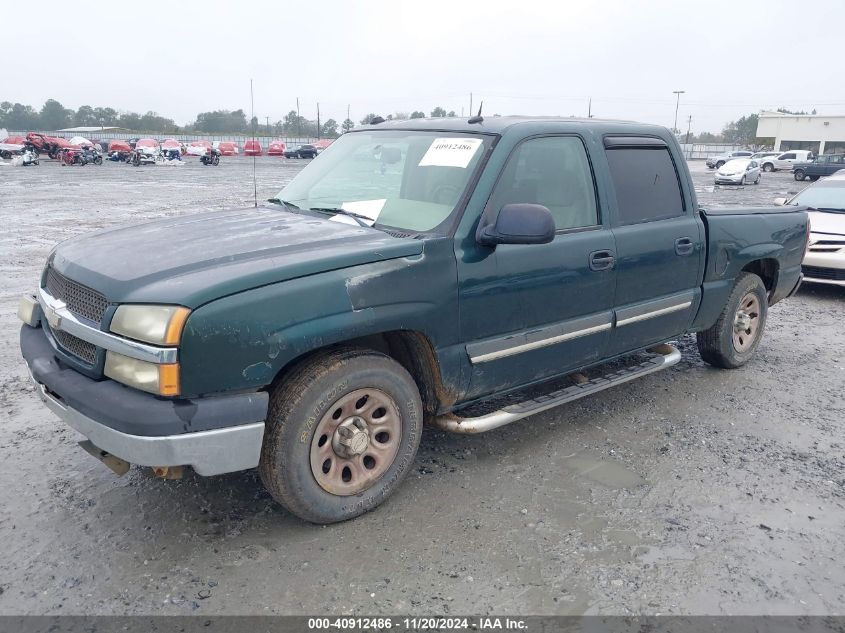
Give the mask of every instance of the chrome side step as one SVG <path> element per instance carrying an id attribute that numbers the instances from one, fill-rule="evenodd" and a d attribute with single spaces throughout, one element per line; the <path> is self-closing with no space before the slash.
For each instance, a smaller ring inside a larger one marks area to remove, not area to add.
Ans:
<path id="1" fill-rule="evenodd" d="M 661 344 L 648 350 L 651 355 L 645 360 L 639 363 L 593 379 L 520 403 L 506 406 L 499 410 L 485 415 L 473 418 L 462 418 L 451 413 L 438 416 L 432 420 L 433 424 L 442 430 L 465 434 L 474 434 L 488 431 L 535 414 L 593 394 L 603 390 L 670 367 L 681 361 L 681 352 L 670 344 Z"/>

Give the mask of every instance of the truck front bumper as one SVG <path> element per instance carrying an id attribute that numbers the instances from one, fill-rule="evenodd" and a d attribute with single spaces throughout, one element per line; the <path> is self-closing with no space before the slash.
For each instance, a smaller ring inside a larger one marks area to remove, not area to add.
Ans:
<path id="1" fill-rule="evenodd" d="M 55 355 L 44 329 L 22 325 L 20 346 L 38 394 L 50 410 L 101 450 L 133 464 L 148 466 L 190 466 L 200 475 L 209 476 L 253 468 L 259 464 L 269 394 L 261 392 L 178 400 L 164 399 L 129 388 L 110 380 L 96 381 L 62 365 Z"/>

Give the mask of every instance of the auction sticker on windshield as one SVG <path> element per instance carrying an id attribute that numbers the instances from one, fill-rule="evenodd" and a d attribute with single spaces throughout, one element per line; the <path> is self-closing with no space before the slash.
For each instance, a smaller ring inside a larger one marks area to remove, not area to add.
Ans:
<path id="1" fill-rule="evenodd" d="M 450 138 L 436 138 L 420 161 L 418 166 L 434 166 L 466 168 L 476 152 L 482 143 L 482 139 L 468 138 Z"/>

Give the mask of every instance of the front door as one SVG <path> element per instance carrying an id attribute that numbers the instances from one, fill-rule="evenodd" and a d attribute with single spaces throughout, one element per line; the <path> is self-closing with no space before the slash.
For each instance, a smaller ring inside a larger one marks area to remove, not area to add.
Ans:
<path id="1" fill-rule="evenodd" d="M 644 139 L 638 147 L 636 138 L 623 138 L 614 143 L 606 139 L 608 161 L 616 199 L 616 210 L 613 226 L 617 250 L 617 272 L 615 325 L 608 355 L 616 355 L 670 339 L 688 328 L 700 300 L 700 287 L 704 256 L 704 233 L 696 210 L 687 208 L 676 167 L 668 147 L 655 139 Z"/>
<path id="2" fill-rule="evenodd" d="M 610 335 L 615 284 L 615 248 L 613 234 L 601 217 L 592 170 L 583 141 L 579 136 L 547 136 L 527 139 L 514 148 L 488 202 L 485 217 L 494 216 L 502 206 L 512 203 L 535 203 L 550 209 L 558 231 L 552 243 L 537 245 L 500 245 L 493 249 L 470 243 L 457 255 L 460 293 L 460 327 L 472 371 L 468 397 L 477 397 L 557 375 L 598 360 L 604 355 Z"/>

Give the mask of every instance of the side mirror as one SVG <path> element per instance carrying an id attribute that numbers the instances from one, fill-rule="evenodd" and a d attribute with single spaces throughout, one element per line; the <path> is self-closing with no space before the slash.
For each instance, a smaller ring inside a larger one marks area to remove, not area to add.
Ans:
<path id="1" fill-rule="evenodd" d="M 777 206 L 783 206 L 787 203 L 787 198 L 785 197 L 778 197 L 774 199 L 773 204 Z"/>
<path id="2" fill-rule="evenodd" d="M 499 244 L 544 244 L 553 241 L 555 234 L 555 225 L 549 209 L 542 205 L 521 203 L 519 204 L 509 204 L 502 207 L 494 224 L 485 226 L 477 233 L 477 240 L 480 244 L 488 246 L 495 246 Z"/>

